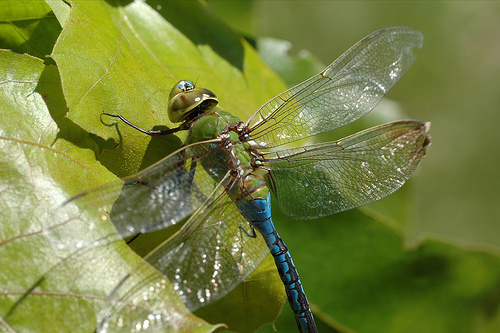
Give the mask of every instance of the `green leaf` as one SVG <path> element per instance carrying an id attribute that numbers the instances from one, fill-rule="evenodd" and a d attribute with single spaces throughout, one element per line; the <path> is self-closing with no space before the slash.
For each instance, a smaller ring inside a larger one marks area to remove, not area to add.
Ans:
<path id="1" fill-rule="evenodd" d="M 263 63 L 252 48 L 247 43 L 224 26 L 199 2 L 162 2 L 157 12 L 142 1 L 133 2 L 125 6 L 113 5 L 103 1 L 73 1 L 70 18 L 55 47 L 52 56 L 56 61 L 62 76 L 63 88 L 69 109 L 68 117 L 88 132 L 120 142 L 119 148 L 104 152 L 101 161 L 116 174 L 122 176 L 134 173 L 179 148 L 186 133 L 181 133 L 179 138 L 173 136 L 151 139 L 127 126 L 103 126 L 103 122 L 112 125 L 116 120 L 100 116 L 103 111 L 121 115 L 140 127 L 149 129 L 156 125 L 177 127 L 167 119 L 166 106 L 170 90 L 176 82 L 182 79 L 197 81 L 197 86 L 208 87 L 218 95 L 220 105 L 225 109 L 244 119 L 251 115 L 262 103 L 285 88 L 281 82 Z"/>
<path id="2" fill-rule="evenodd" d="M 45 67 L 40 60 L 26 55 L 22 56 L 8 51 L 1 51 L 0 59 L 6 80 L 2 82 L 0 92 L 2 121 L 1 128 L 2 158 L 1 196 L 2 214 L 0 249 L 1 266 L 0 283 L 2 292 L 0 300 L 1 325 L 7 331 L 11 330 L 47 332 L 77 331 L 86 332 L 93 331 L 101 308 L 110 302 L 114 306 L 116 297 L 108 299 L 113 289 L 141 260 L 119 238 L 110 222 L 102 220 L 98 211 L 82 202 L 73 202 L 60 206 L 63 202 L 82 190 L 117 178 L 95 160 L 95 144 L 85 132 L 62 117 L 65 106 L 57 70 L 52 66 Z M 171 287 L 162 292 L 162 301 L 169 300 L 169 305 L 151 303 L 151 307 L 162 305 L 161 309 L 176 308 L 175 315 L 184 319 L 176 324 L 178 329 L 199 328 L 210 332 L 214 327 L 191 315 Z M 130 303 L 121 306 L 121 311 L 133 312 L 134 306 Z M 143 274 L 158 274 L 152 267 Z M 157 323 L 159 329 L 163 332 L 163 322 Z M 164 319 L 169 314 L 162 313 Z M 137 310 L 132 314 L 137 316 Z"/>
<path id="3" fill-rule="evenodd" d="M 52 59 L 46 58 L 51 52 L 58 35 L 61 30 L 61 26 L 56 19 L 49 6 L 43 1 L 25 1 L 7 0 L 2 2 L 2 9 L 0 12 L 0 48 L 9 49 L 18 53 L 27 53 L 53 63 Z"/>
<path id="4" fill-rule="evenodd" d="M 111 223 L 101 219 L 101 214 L 83 200 L 77 200 L 61 206 L 71 195 L 117 178 L 98 162 L 97 157 L 105 161 L 109 169 L 120 175 L 132 173 L 180 146 L 183 138 L 160 140 L 161 149 L 157 149 L 149 142 L 150 138 L 138 134 L 119 124 L 109 127 L 100 118 L 102 110 L 123 114 L 133 120 L 141 111 L 147 115 L 144 127 L 168 123 L 163 113 L 170 88 L 179 78 L 202 73 L 206 82 L 214 81 L 229 101 L 246 118 L 259 104 L 280 90 L 280 81 L 260 61 L 253 49 L 213 18 L 207 19 L 206 8 L 198 3 L 176 4 L 172 7 L 164 6 L 165 14 L 182 17 L 181 13 L 190 14 L 207 28 L 217 31 L 217 40 L 197 45 L 162 17 L 142 2 L 132 2 L 125 6 L 99 1 L 71 1 L 71 15 L 67 17 L 62 3 L 50 2 L 53 9 L 59 5 L 58 19 L 67 24 L 60 38 L 51 30 L 53 41 L 58 40 L 53 55 L 58 67 L 45 67 L 41 60 L 8 52 L 2 53 L 1 67 L 9 79 L 2 81 L 2 112 L 3 172 L 0 181 L 3 209 L 0 244 L 2 267 L 8 267 L 0 274 L 0 327 L 6 330 L 37 331 L 94 331 L 97 321 L 109 314 L 110 330 L 119 328 L 126 330 L 139 323 L 149 326 L 148 330 L 164 331 L 167 325 L 172 329 L 182 331 L 212 331 L 221 325 L 211 325 L 189 313 L 167 281 L 149 266 L 141 265 L 141 273 L 124 283 L 136 283 L 143 278 L 149 278 L 152 284 L 163 286 L 149 295 L 149 308 L 137 309 L 132 299 L 151 292 L 146 286 L 131 296 L 111 292 L 142 260 L 119 239 Z M 243 331 L 247 327 L 258 327 L 275 318 L 285 298 L 280 280 L 268 262 L 237 290 L 203 313 L 222 322 L 231 320 L 233 329 Z M 119 144 L 118 148 L 101 153 L 106 144 L 100 137 L 113 137 Z M 224 53 L 229 44 L 221 48 L 219 42 L 232 43 L 242 52 L 238 54 Z M 239 312 L 221 312 L 224 304 L 240 304 Z M 235 90 L 246 99 L 235 99 L 229 94 Z M 160 315 L 153 322 L 146 315 L 153 312 Z M 188 17 L 176 24 L 186 24 Z M 273 302 L 265 301 L 271 294 Z"/>

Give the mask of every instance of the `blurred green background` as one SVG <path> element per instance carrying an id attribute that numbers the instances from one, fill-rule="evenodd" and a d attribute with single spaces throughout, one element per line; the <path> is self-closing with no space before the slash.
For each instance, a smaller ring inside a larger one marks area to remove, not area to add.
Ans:
<path id="1" fill-rule="evenodd" d="M 425 237 L 437 237 L 475 248 L 487 248 L 496 252 L 500 249 L 500 214 L 497 207 L 500 202 L 500 177 L 497 172 L 500 161 L 500 142 L 497 137 L 500 121 L 500 3 L 488 1 L 461 2 L 331 1 L 269 1 L 241 2 L 209 1 L 210 6 L 235 28 L 250 36 L 267 36 L 292 41 L 292 55 L 305 48 L 327 65 L 364 36 L 383 27 L 405 25 L 416 28 L 424 34 L 424 45 L 414 66 L 387 96 L 399 103 L 408 118 L 431 122 L 432 145 L 428 151 L 428 155 L 411 181 L 413 201 L 412 213 L 405 226 L 406 244 L 412 247 Z"/>

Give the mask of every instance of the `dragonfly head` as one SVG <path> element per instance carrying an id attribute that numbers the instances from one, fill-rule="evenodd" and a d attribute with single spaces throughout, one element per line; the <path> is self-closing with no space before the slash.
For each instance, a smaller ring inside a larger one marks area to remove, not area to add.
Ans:
<path id="1" fill-rule="evenodd" d="M 171 122 L 176 123 L 181 122 L 191 117 L 195 117 L 205 112 L 214 108 L 218 103 L 217 96 L 211 91 L 207 89 L 195 87 L 193 82 L 186 80 L 181 80 L 172 89 L 169 97 L 168 110 L 168 115 Z"/>

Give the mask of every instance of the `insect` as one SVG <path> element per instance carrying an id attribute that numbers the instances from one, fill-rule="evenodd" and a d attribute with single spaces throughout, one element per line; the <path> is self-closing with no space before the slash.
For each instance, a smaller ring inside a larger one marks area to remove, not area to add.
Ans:
<path id="1" fill-rule="evenodd" d="M 194 310 L 221 298 L 247 277 L 262 261 L 269 251 L 273 256 L 300 332 L 317 332 L 309 304 L 290 254 L 272 223 L 270 193 L 274 193 L 282 212 L 295 219 L 314 219 L 368 204 L 385 197 L 399 189 L 413 173 L 425 154 L 431 139 L 426 135 L 430 124 L 411 120 L 398 121 L 374 127 L 336 141 L 295 148 L 275 149 L 280 146 L 346 125 L 368 113 L 411 66 L 416 57 L 413 49 L 422 47 L 423 39 L 421 32 L 408 27 L 391 27 L 371 34 L 356 44 L 320 73 L 274 97 L 262 106 L 245 122 L 217 108 L 218 99 L 211 90 L 196 87 L 191 81 L 181 80 L 172 89 L 168 106 L 169 118 L 173 123 L 181 123 L 179 127 L 166 130 L 143 130 L 120 115 L 104 114 L 119 118 L 127 124 L 148 135 L 167 135 L 184 130 L 188 131 L 187 139 L 181 148 L 138 174 L 124 179 L 123 187 L 107 186 L 82 194 L 97 197 L 106 192 L 121 192 L 110 213 L 111 219 L 122 238 L 168 227 L 188 218 L 180 230 L 146 257 L 147 261 L 159 270 L 172 284 L 188 308 Z M 122 283 L 115 289 L 121 291 L 128 284 Z"/>

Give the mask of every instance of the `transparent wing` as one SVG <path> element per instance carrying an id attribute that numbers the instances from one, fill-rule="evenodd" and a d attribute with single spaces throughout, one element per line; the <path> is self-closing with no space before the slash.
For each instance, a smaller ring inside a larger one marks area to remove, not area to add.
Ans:
<path id="1" fill-rule="evenodd" d="M 273 98 L 261 107 L 248 121 L 253 139 L 263 147 L 274 147 L 343 126 L 361 117 L 374 108 L 389 90 L 411 66 L 416 58 L 413 48 L 422 48 L 423 36 L 419 31 L 408 27 L 393 27 L 377 31 L 356 44 L 320 73 Z"/>
<path id="2" fill-rule="evenodd" d="M 387 196 L 400 188 L 413 173 L 426 152 L 426 148 L 430 143 L 430 139 L 426 134 L 430 124 L 414 121 L 400 121 L 374 127 L 339 140 L 300 148 L 280 151 L 266 156 L 264 167 L 269 170 L 266 181 L 276 196 L 283 212 L 296 219 L 311 219 L 329 215 L 371 203 Z"/>
<path id="3" fill-rule="evenodd" d="M 181 296 L 181 298 L 191 311 L 217 300 L 228 293 L 256 269 L 269 253 L 268 249 L 263 239 L 259 234 L 256 238 L 250 237 L 245 231 L 250 232 L 249 224 L 226 193 L 220 194 L 214 204 L 207 207 L 202 207 L 188 222 L 184 228 L 146 260 L 167 276 Z"/>
<path id="4" fill-rule="evenodd" d="M 221 151 L 217 148 L 212 150 L 200 149 L 204 142 L 200 142 L 183 148 L 137 174 L 90 190 L 75 197 L 69 201 L 82 199 L 101 209 L 103 214 L 109 213 L 114 225 L 122 237 L 164 228 L 177 223 L 191 214 L 203 203 L 209 202 L 217 183 L 214 179 L 221 179 L 224 175 L 218 175 L 222 168 L 210 168 L 211 164 L 221 163 Z M 201 160 L 205 161 L 206 169 L 201 166 Z"/>
<path id="5" fill-rule="evenodd" d="M 146 262 L 140 265 L 119 285 L 110 298 L 110 302 L 105 310 L 104 322 L 117 321 L 117 313 L 127 313 L 127 305 L 133 303 L 139 308 L 148 309 L 152 301 L 161 302 L 156 295 L 161 295 L 167 281 L 172 284 L 173 288 L 190 311 L 194 311 L 200 307 L 220 299 L 234 288 L 253 272 L 269 253 L 264 241 L 260 235 L 255 238 L 250 237 L 243 229 L 249 230 L 249 225 L 240 213 L 226 192 L 223 185 L 216 189 L 216 198 L 208 205 L 202 205 L 178 232 L 159 246 L 146 257 L 147 262 L 158 269 L 168 279 L 160 283 L 157 276 L 153 275 L 149 278 L 144 278 L 149 266 Z"/>

